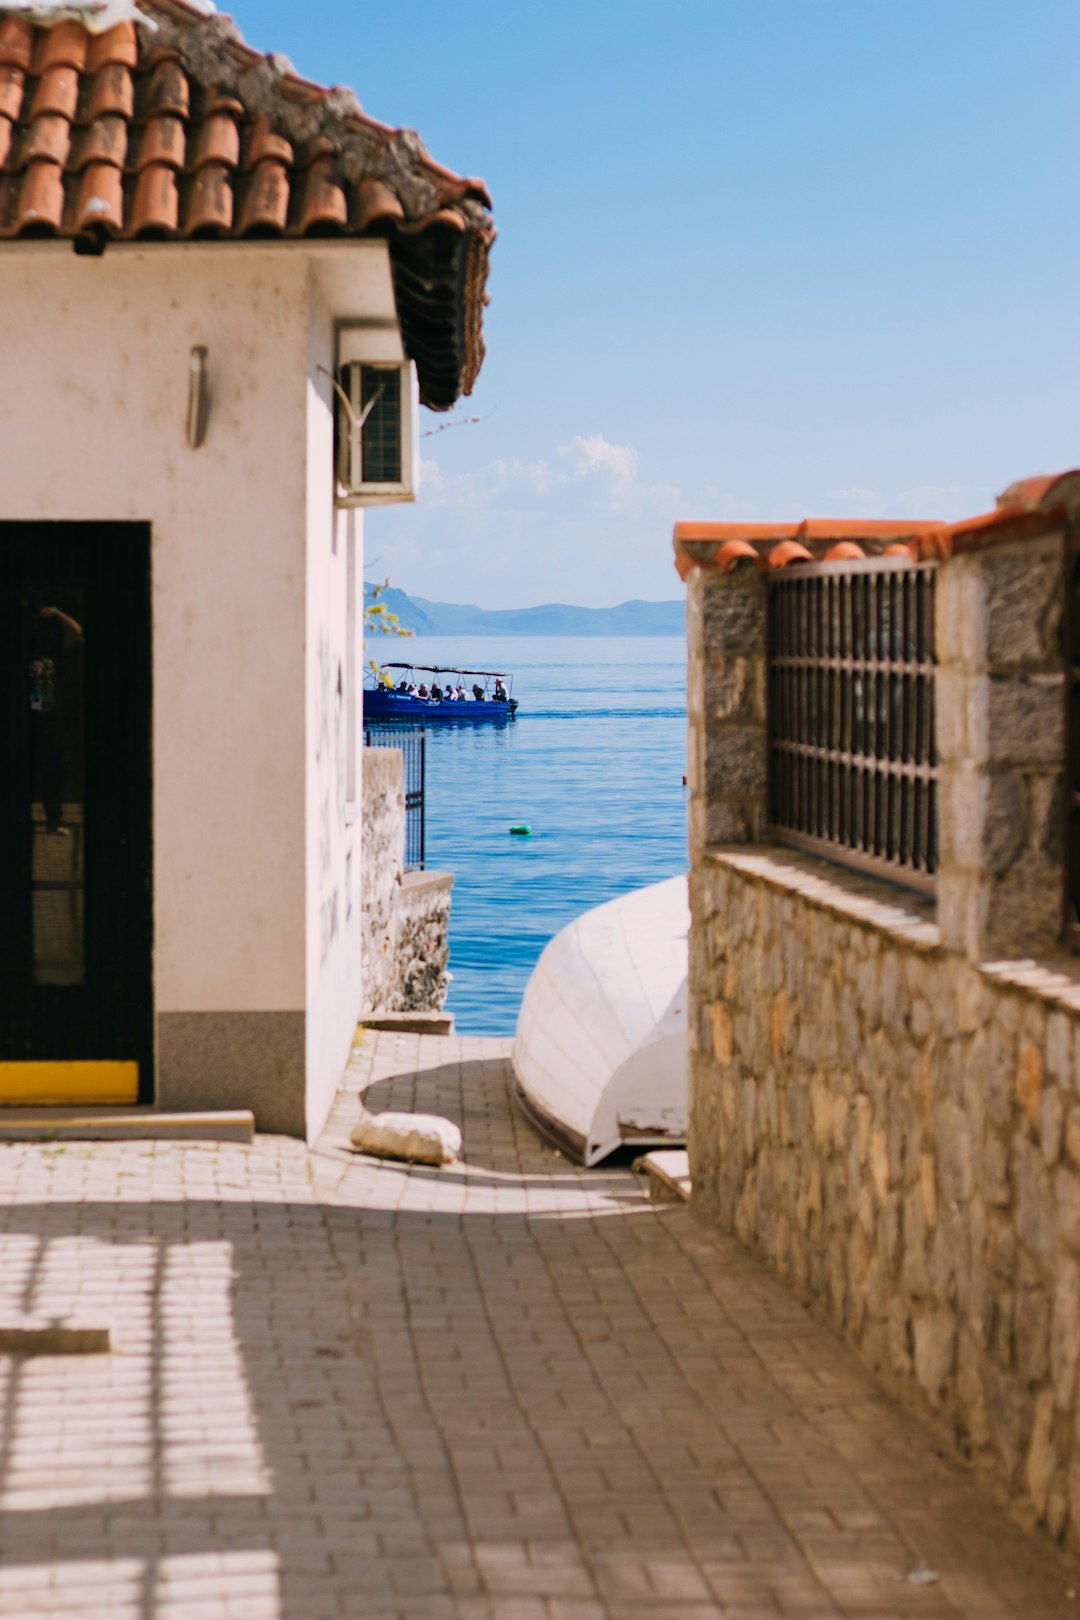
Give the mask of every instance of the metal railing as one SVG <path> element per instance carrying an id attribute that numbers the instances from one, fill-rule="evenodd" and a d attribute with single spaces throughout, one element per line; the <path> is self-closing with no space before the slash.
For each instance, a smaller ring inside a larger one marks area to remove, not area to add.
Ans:
<path id="1" fill-rule="evenodd" d="M 769 818 L 775 839 L 933 894 L 938 855 L 937 759 L 935 737 L 934 565 L 875 558 L 858 562 L 793 565 L 770 576 L 768 610 Z"/>
<path id="2" fill-rule="evenodd" d="M 425 863 L 426 730 L 422 727 L 370 721 L 364 728 L 364 746 L 402 749 L 404 757 L 405 825 L 405 848 L 404 865 L 406 871 L 424 870 Z"/>

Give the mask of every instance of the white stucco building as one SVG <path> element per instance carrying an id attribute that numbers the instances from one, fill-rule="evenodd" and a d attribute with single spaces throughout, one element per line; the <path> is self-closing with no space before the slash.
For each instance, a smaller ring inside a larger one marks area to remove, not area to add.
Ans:
<path id="1" fill-rule="evenodd" d="M 259 1128 L 311 1135 L 322 1124 L 344 1065 L 364 994 L 360 971 L 359 733 L 364 504 L 410 494 L 410 387 L 437 409 L 470 389 L 483 354 L 479 327 L 492 226 L 484 188 L 432 164 L 416 137 L 368 121 L 349 92 L 324 90 L 243 46 L 230 23 L 175 0 L 139 0 L 140 17 L 94 33 L 92 23 L 0 6 L 0 691 L 7 763 L 0 786 L 0 1100 L 253 1109 Z M 351 434 L 341 392 L 371 414 Z"/>

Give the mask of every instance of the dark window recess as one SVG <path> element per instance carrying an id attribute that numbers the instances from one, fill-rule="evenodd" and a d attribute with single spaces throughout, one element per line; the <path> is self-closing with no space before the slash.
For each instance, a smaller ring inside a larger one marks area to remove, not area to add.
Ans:
<path id="1" fill-rule="evenodd" d="M 362 435 L 362 474 L 364 484 L 399 484 L 403 477 L 401 433 L 401 370 L 396 367 L 365 366 L 361 367 L 361 410 L 371 409 L 365 420 Z"/>
<path id="2" fill-rule="evenodd" d="M 1065 720 L 1066 806 L 1065 848 L 1065 936 L 1067 944 L 1074 950 L 1080 950 L 1080 526 L 1071 525 L 1066 532 L 1065 694 L 1066 710 Z"/>
<path id="3" fill-rule="evenodd" d="M 914 565 L 884 559 L 838 564 L 792 565 L 769 578 L 769 812 L 772 834 L 779 840 L 932 894 L 938 857 L 937 759 L 935 737 L 934 564 Z"/>
<path id="4" fill-rule="evenodd" d="M 405 802 L 405 844 L 404 863 L 405 871 L 423 870 L 425 865 L 426 732 L 422 727 L 371 722 L 364 728 L 364 743 L 366 747 L 385 747 L 401 749 L 403 753 Z"/>

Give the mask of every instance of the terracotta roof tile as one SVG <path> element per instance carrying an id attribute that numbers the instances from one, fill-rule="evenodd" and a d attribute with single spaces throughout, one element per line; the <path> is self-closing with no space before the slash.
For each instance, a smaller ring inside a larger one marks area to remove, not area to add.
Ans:
<path id="1" fill-rule="evenodd" d="M 79 96 L 79 76 L 74 67 L 61 63 L 46 68 L 39 78 L 29 111 L 30 119 L 46 114 L 58 115 L 70 121 L 74 118 Z"/>
<path id="2" fill-rule="evenodd" d="M 58 229 L 63 221 L 64 195 L 62 171 L 57 164 L 47 161 L 33 162 L 26 168 L 18 198 L 16 217 L 20 231 L 26 234 L 38 234 Z"/>
<path id="3" fill-rule="evenodd" d="M 118 64 L 133 69 L 138 65 L 139 55 L 138 33 L 135 23 L 126 21 L 101 34 L 91 36 L 85 69 L 92 76 L 105 64 Z"/>
<path id="4" fill-rule="evenodd" d="M 199 166 L 188 199 L 187 233 L 191 236 L 209 236 L 226 235 L 231 231 L 234 217 L 234 198 L 229 167 L 223 163 L 208 161 Z"/>
<path id="5" fill-rule="evenodd" d="M 140 171 L 132 209 L 132 217 L 137 222 L 136 229 L 141 237 L 159 233 L 170 234 L 176 231 L 179 214 L 179 198 L 175 168 L 172 163 L 150 163 Z"/>
<path id="6" fill-rule="evenodd" d="M 75 173 L 80 173 L 87 164 L 95 161 L 112 162 L 123 168 L 125 162 L 128 142 L 128 122 L 119 116 L 103 116 L 89 124 L 69 166 Z"/>
<path id="7" fill-rule="evenodd" d="M 0 63 L 14 65 L 25 71 L 29 70 L 33 54 L 34 40 L 34 29 L 24 17 L 12 14 L 0 16 Z"/>
<path id="8" fill-rule="evenodd" d="M 104 115 L 113 115 L 131 119 L 134 109 L 134 83 L 132 71 L 120 63 L 105 63 L 92 77 L 86 115 L 87 122 Z"/>
<path id="9" fill-rule="evenodd" d="M 795 564 L 810 563 L 814 561 L 813 553 L 799 542 L 792 539 L 784 539 L 768 552 L 766 559 L 769 568 L 781 568 Z"/>
<path id="10" fill-rule="evenodd" d="M 20 68 L 6 64 L 0 66 L 0 113 L 10 119 L 16 118 L 22 106 L 25 78 L 25 72 Z"/>
<path id="11" fill-rule="evenodd" d="M 1080 469 L 1064 473 L 1026 479 L 1009 486 L 993 511 L 949 525 L 936 520 L 885 520 L 807 519 L 798 524 L 677 523 L 674 530 L 675 566 L 684 580 L 696 566 L 727 572 L 743 563 L 753 562 L 759 569 L 786 567 L 794 563 L 851 561 L 881 555 L 924 561 L 947 557 L 990 544 L 1048 533 L 1066 521 L 1080 520 Z"/>
<path id="12" fill-rule="evenodd" d="M 40 51 L 33 70 L 42 74 L 55 65 L 67 66 L 79 74 L 86 66 L 90 41 L 90 36 L 84 26 L 76 21 L 65 21 L 39 33 Z"/>
<path id="13" fill-rule="evenodd" d="M 114 163 L 92 162 L 83 171 L 79 188 L 75 217 L 75 228 L 80 231 L 100 231 L 119 232 L 123 227 L 122 172 Z"/>
<path id="14" fill-rule="evenodd" d="M 84 240 L 95 251 L 112 239 L 372 235 L 387 237 L 405 349 L 418 364 L 423 402 L 442 409 L 471 388 L 483 358 L 482 324 L 488 257 L 494 236 L 488 192 L 481 181 L 456 174 L 431 160 L 417 136 L 367 118 L 350 90 L 326 88 L 300 77 L 283 57 L 261 56 L 245 44 L 228 18 L 206 15 L 180 0 L 137 0 L 153 30 L 126 21 L 98 34 L 69 19 L 44 26 L 0 2 L 0 239 L 50 234 Z"/>
<path id="15" fill-rule="evenodd" d="M 848 539 L 843 539 L 830 546 L 821 560 L 825 562 L 854 561 L 865 560 L 866 554 L 860 545 Z M 903 552 L 907 554 L 906 547 L 900 547 Z"/>
<path id="16" fill-rule="evenodd" d="M 236 113 L 224 108 L 212 112 L 205 117 L 198 134 L 198 143 L 193 162 L 196 169 L 211 161 L 234 169 L 239 164 L 240 148 L 240 139 Z M 242 116 L 242 107 L 237 109 Z"/>

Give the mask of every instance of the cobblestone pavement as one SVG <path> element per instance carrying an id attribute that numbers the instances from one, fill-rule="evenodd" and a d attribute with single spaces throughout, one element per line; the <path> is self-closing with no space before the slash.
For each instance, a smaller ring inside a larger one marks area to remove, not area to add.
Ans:
<path id="1" fill-rule="evenodd" d="M 1080 1617 L 1070 1572 L 1051 1548 L 1026 1536 L 879 1391 L 854 1358 L 738 1246 L 699 1227 L 684 1208 L 650 1205 L 629 1170 L 581 1173 L 540 1143 L 506 1101 L 506 1042 L 390 1035 L 363 1040 L 317 1150 L 269 1136 L 250 1146 L 208 1144 L 0 1146 L 0 1325 L 48 1320 L 112 1327 L 115 1349 L 106 1356 L 0 1357 L 0 1614 L 106 1620 L 701 1620 L 844 1616 L 930 1620 Z M 344 1146 L 361 1087 L 372 1103 L 443 1111 L 463 1124 L 466 1162 L 439 1172 L 356 1159 Z"/>

